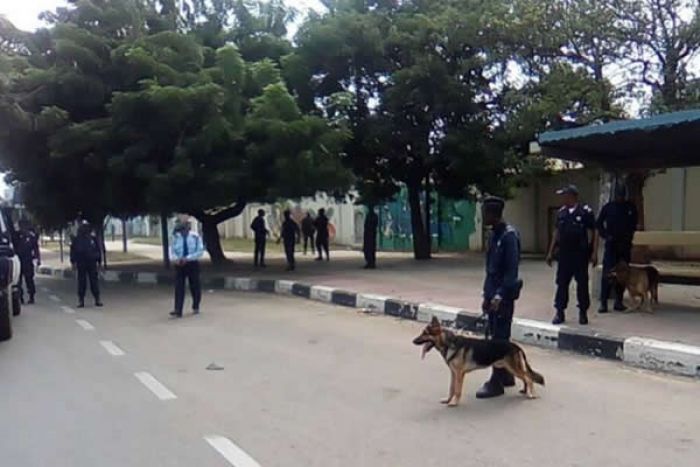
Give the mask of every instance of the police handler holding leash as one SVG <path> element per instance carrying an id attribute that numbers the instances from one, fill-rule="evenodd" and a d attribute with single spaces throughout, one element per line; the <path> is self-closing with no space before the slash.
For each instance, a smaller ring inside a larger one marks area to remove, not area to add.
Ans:
<path id="1" fill-rule="evenodd" d="M 569 295 L 569 286 L 573 277 L 577 284 L 577 296 L 579 311 L 579 324 L 584 325 L 588 324 L 587 312 L 590 306 L 588 262 L 595 267 L 597 263 L 595 220 L 592 209 L 587 205 L 579 204 L 579 193 L 576 185 L 569 185 L 557 191 L 557 194 L 563 197 L 564 204 L 558 212 L 555 232 L 551 242 L 546 261 L 548 265 L 552 265 L 555 248 L 558 248 L 558 264 L 556 276 L 555 315 L 552 324 L 560 324 L 565 322 L 565 311 L 568 305 Z"/>
<path id="2" fill-rule="evenodd" d="M 484 200 L 482 206 L 484 224 L 490 227 L 491 231 L 486 258 L 486 276 L 483 289 L 483 310 L 488 318 L 486 337 L 493 339 L 509 340 L 511 335 L 511 327 L 514 310 L 514 303 L 518 298 L 523 284 L 518 275 L 521 248 L 519 232 L 514 227 L 503 220 L 504 200 L 496 197 L 489 197 Z M 501 368 L 493 368 L 491 378 L 477 392 L 476 397 L 480 399 L 496 397 L 504 394 L 504 387 L 511 387 L 515 385 L 514 377 L 505 369 Z"/>

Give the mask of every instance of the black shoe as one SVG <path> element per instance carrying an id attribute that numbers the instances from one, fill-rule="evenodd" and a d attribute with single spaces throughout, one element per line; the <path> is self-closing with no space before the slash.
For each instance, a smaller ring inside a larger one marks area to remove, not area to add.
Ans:
<path id="1" fill-rule="evenodd" d="M 317 261 L 322 261 L 323 259 L 322 257 L 318 257 L 314 260 Z"/>
<path id="2" fill-rule="evenodd" d="M 84 302 L 81 301 L 77 306 L 77 308 L 85 308 L 85 306 Z"/>
<path id="3" fill-rule="evenodd" d="M 614 310 L 617 311 L 622 312 L 627 311 L 627 307 L 623 306 L 625 305 L 621 303 L 616 303 L 614 306 Z"/>
<path id="4" fill-rule="evenodd" d="M 98 300 L 95 301 L 95 306 L 98 307 L 102 307 L 104 306 L 102 302 Z"/>
<path id="5" fill-rule="evenodd" d="M 552 324 L 557 325 L 561 324 L 565 322 L 565 316 L 563 312 L 561 311 L 557 311 L 552 321 Z"/>
<path id="6" fill-rule="evenodd" d="M 497 384 L 490 380 L 489 380 L 477 391 L 476 396 L 477 399 L 484 399 L 497 397 L 502 395 L 505 393 L 504 388 L 502 384 Z"/>
<path id="7" fill-rule="evenodd" d="M 198 315 L 200 312 L 200 310 L 196 308 L 194 309 L 193 310 L 193 315 Z"/>
<path id="8" fill-rule="evenodd" d="M 598 313 L 601 314 L 603 314 L 608 313 L 608 309 L 607 304 L 603 305 L 602 303 L 599 309 L 598 308 Z"/>
<path id="9" fill-rule="evenodd" d="M 503 370 L 500 375 L 500 379 L 502 384 L 504 388 L 514 387 L 516 383 L 515 382 L 514 376 L 509 372 L 507 370 Z"/>
<path id="10" fill-rule="evenodd" d="M 582 325 L 588 325 L 589 323 L 587 315 L 584 313 L 583 313 L 579 315 L 579 324 Z"/>
<path id="11" fill-rule="evenodd" d="M 25 304 L 25 302 L 24 297 L 20 297 L 20 304 Z"/>
<path id="12" fill-rule="evenodd" d="M 35 304 L 35 300 L 33 296 L 32 295 L 29 299 L 28 304 Z"/>
<path id="13" fill-rule="evenodd" d="M 172 317 L 182 318 L 182 313 L 180 312 L 175 311 L 171 311 L 170 314 L 171 318 Z"/>

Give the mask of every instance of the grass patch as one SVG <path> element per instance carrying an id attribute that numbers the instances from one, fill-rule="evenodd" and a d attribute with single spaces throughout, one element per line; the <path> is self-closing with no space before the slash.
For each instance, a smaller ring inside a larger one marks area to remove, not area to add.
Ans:
<path id="1" fill-rule="evenodd" d="M 107 264 L 114 263 L 133 262 L 137 261 L 150 260 L 148 257 L 128 252 L 125 253 L 121 251 L 107 251 Z"/>

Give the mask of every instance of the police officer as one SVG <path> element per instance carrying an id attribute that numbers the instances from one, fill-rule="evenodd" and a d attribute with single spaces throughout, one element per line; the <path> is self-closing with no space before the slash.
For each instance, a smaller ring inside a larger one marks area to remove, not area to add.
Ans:
<path id="1" fill-rule="evenodd" d="M 78 281 L 78 295 L 79 301 L 78 308 L 83 308 L 85 305 L 85 297 L 88 279 L 89 280 L 91 292 L 95 301 L 95 306 L 102 307 L 103 305 L 100 299 L 100 293 L 98 277 L 98 268 L 101 262 L 101 252 L 96 239 L 92 234 L 90 225 L 86 221 L 82 221 L 78 228 L 76 236 L 71 243 L 70 254 L 71 265 L 77 269 Z"/>
<path id="2" fill-rule="evenodd" d="M 565 320 L 565 311 L 568 305 L 569 293 L 569 286 L 573 277 L 577 284 L 577 296 L 579 311 L 579 324 L 584 325 L 588 324 L 587 312 L 590 306 L 590 297 L 588 283 L 588 265 L 589 261 L 595 266 L 597 262 L 595 226 L 595 219 L 592 209 L 587 205 L 579 204 L 579 193 L 576 185 L 569 185 L 557 191 L 558 195 L 562 196 L 564 204 L 557 213 L 556 228 L 547 256 L 547 264 L 551 266 L 554 256 L 555 248 L 558 248 L 558 264 L 556 276 L 556 288 L 555 305 L 556 313 L 553 319 L 552 324 L 562 324 Z"/>
<path id="3" fill-rule="evenodd" d="M 379 219 L 374 209 L 374 206 L 369 205 L 367 214 L 364 221 L 363 244 L 363 249 L 364 257 L 366 262 L 365 269 L 376 269 L 376 263 L 377 233 Z"/>
<path id="4" fill-rule="evenodd" d="M 255 248 L 254 253 L 254 266 L 265 267 L 265 260 L 264 262 L 265 253 L 266 239 L 269 233 L 265 223 L 265 211 L 261 208 L 258 212 L 258 216 L 252 221 L 251 228 L 254 233 Z"/>
<path id="5" fill-rule="evenodd" d="M 294 256 L 295 250 L 295 246 L 299 239 L 300 235 L 300 229 L 298 225 L 291 217 L 291 213 L 289 209 L 284 211 L 284 220 L 281 227 L 281 233 L 280 240 L 283 241 L 287 264 L 287 271 L 293 271 L 295 268 L 295 260 Z"/>
<path id="6" fill-rule="evenodd" d="M 192 232 L 188 216 L 183 214 L 178 217 L 178 222 L 176 226 L 171 244 L 171 256 L 175 264 L 175 309 L 169 314 L 176 318 L 181 318 L 183 314 L 185 287 L 185 281 L 189 281 L 190 290 L 192 297 L 192 306 L 193 314 L 198 314 L 200 310 L 201 292 L 200 271 L 199 260 L 203 255 L 204 249 L 202 239 L 196 232 Z"/>
<path id="7" fill-rule="evenodd" d="M 490 227 L 491 231 L 486 258 L 486 276 L 483 288 L 483 302 L 482 309 L 488 318 L 487 336 L 492 339 L 509 340 L 511 333 L 511 327 L 514 310 L 514 304 L 519 296 L 523 284 L 518 275 L 520 256 L 520 239 L 518 231 L 511 225 L 507 224 L 503 219 L 504 202 L 501 198 L 489 197 L 483 201 L 482 210 L 484 224 Z M 504 387 L 510 387 L 515 385 L 513 377 L 507 370 L 494 368 L 490 379 L 478 390 L 476 397 L 481 399 L 495 397 L 504 394 Z"/>
<path id="8" fill-rule="evenodd" d="M 306 215 L 303 219 L 301 225 L 301 230 L 303 235 L 304 255 L 306 255 L 308 250 L 308 246 L 310 245 L 313 253 L 314 247 L 314 232 L 315 234 L 314 220 L 308 211 Z"/>
<path id="9" fill-rule="evenodd" d="M 316 231 L 316 243 L 318 254 L 316 261 L 321 261 L 323 258 L 323 250 L 326 254 L 326 260 L 329 261 L 329 220 L 325 213 L 325 209 L 321 208 L 318 212 L 318 215 L 314 222 L 314 226 Z"/>
<path id="10" fill-rule="evenodd" d="M 16 251 L 21 264 L 20 273 L 20 297 L 21 303 L 24 303 L 24 290 L 22 286 L 23 281 L 26 286 L 29 298 L 28 303 L 35 304 L 35 296 L 36 290 L 34 280 L 34 261 L 37 261 L 37 266 L 41 266 L 40 252 L 37 235 L 31 228 L 29 222 L 25 219 L 19 220 L 19 228 L 16 236 L 15 245 Z"/>
<path id="11" fill-rule="evenodd" d="M 631 261 L 631 255 L 632 241 L 637 227 L 638 217 L 636 206 L 631 202 L 627 200 L 627 191 L 625 186 L 621 184 L 616 187 L 614 201 L 607 203 L 602 209 L 597 220 L 596 225 L 600 236 L 605 242 L 604 246 L 603 269 L 600 298 L 600 313 L 608 313 L 608 302 L 611 286 L 609 275 L 613 267 L 622 260 L 628 263 Z M 624 286 L 616 285 L 616 289 L 614 309 L 618 311 L 625 311 L 623 302 Z"/>

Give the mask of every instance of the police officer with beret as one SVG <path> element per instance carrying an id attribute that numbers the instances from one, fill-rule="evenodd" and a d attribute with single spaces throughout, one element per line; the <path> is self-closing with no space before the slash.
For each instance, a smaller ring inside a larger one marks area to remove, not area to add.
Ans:
<path id="1" fill-rule="evenodd" d="M 556 277 L 555 315 L 552 324 L 563 324 L 565 320 L 565 311 L 568 305 L 569 293 L 569 286 L 573 277 L 577 284 L 577 296 L 579 311 L 579 324 L 584 325 L 588 324 L 587 312 L 590 306 L 588 263 L 597 264 L 595 225 L 595 218 L 592 209 L 587 205 L 579 203 L 579 193 L 576 185 L 570 185 L 556 191 L 563 199 L 564 204 L 557 213 L 556 228 L 547 256 L 547 264 L 551 266 L 554 256 L 554 252 L 558 247 L 558 264 Z"/>
<path id="2" fill-rule="evenodd" d="M 484 200 L 482 205 L 483 223 L 491 229 L 486 258 L 486 276 L 483 288 L 483 302 L 482 309 L 488 318 L 487 329 L 487 337 L 492 339 L 509 340 L 511 335 L 511 327 L 514 310 L 514 304 L 519 296 L 523 284 L 518 275 L 521 248 L 519 233 L 514 227 L 503 220 L 504 200 L 496 197 L 489 197 Z M 476 397 L 480 399 L 496 397 L 504 394 L 504 387 L 510 387 L 515 385 L 513 377 L 506 369 L 493 368 L 491 378 L 478 390 Z"/>
<path id="3" fill-rule="evenodd" d="M 638 217 L 636 206 L 631 202 L 627 200 L 627 191 L 625 186 L 621 184 L 616 187 L 614 201 L 607 203 L 602 209 L 597 220 L 596 224 L 600 237 L 605 241 L 604 246 L 603 269 L 600 298 L 600 306 L 599 313 L 607 313 L 611 286 L 609 275 L 613 267 L 620 261 L 631 262 L 632 241 L 637 227 Z M 624 286 L 616 285 L 615 290 L 615 301 L 614 308 L 617 312 L 626 310 L 623 303 Z"/>
<path id="4" fill-rule="evenodd" d="M 33 231 L 29 222 L 25 219 L 19 220 L 19 228 L 16 235 L 15 244 L 16 252 L 20 262 L 20 297 L 21 303 L 24 303 L 24 289 L 22 286 L 22 282 L 26 283 L 26 287 L 29 297 L 28 304 L 34 304 L 36 289 L 34 279 L 35 272 L 34 267 L 34 263 L 36 260 L 37 266 L 41 265 L 40 251 L 37 234 Z"/>

